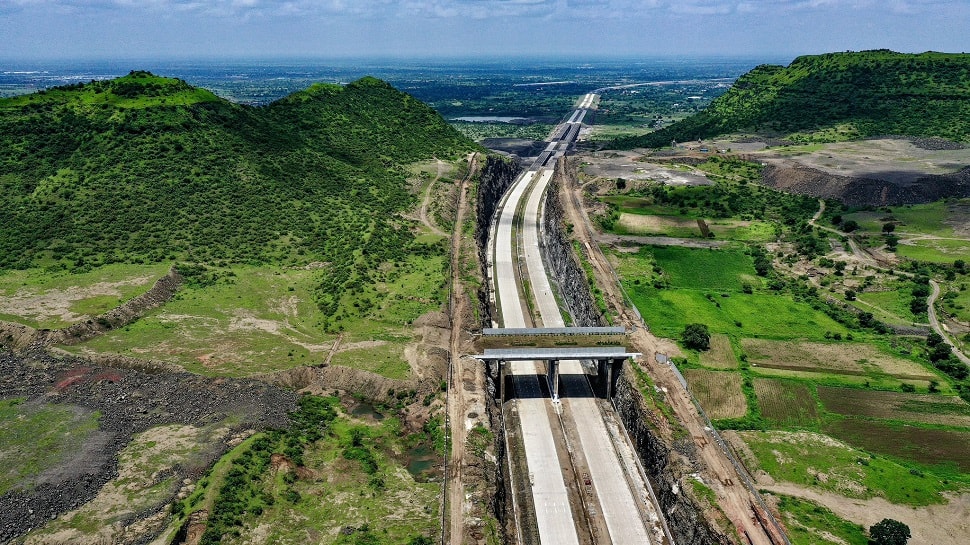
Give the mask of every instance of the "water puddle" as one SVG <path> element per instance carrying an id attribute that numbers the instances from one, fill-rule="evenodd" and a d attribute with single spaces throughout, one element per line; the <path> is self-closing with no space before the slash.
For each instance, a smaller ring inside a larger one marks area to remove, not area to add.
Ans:
<path id="1" fill-rule="evenodd" d="M 350 411 L 350 414 L 354 417 L 358 418 L 371 419 L 379 422 L 385 418 L 385 415 L 377 410 L 372 404 L 365 402 L 357 402 Z"/>
<path id="2" fill-rule="evenodd" d="M 426 482 L 432 480 L 439 474 L 442 461 L 441 456 L 433 450 L 430 446 L 421 444 L 407 451 L 406 456 L 406 470 L 417 480 Z"/>

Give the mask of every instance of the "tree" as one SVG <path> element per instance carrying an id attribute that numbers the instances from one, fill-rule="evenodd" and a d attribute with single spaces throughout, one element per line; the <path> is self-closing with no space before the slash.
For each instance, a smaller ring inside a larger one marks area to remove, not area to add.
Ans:
<path id="1" fill-rule="evenodd" d="M 849 289 L 845 291 L 845 297 L 847 301 L 852 301 L 856 300 L 856 292 L 853 290 Z"/>
<path id="2" fill-rule="evenodd" d="M 906 545 L 911 535 L 910 528 L 906 524 L 896 520 L 886 518 L 881 521 L 870 528 L 870 538 L 875 545 Z"/>
<path id="3" fill-rule="evenodd" d="M 704 324 L 696 323 L 692 323 L 686 325 L 682 334 L 682 341 L 687 348 L 698 350 L 708 350 L 710 346 L 710 335 L 708 327 Z"/>
<path id="4" fill-rule="evenodd" d="M 899 238 L 895 235 L 891 234 L 887 234 L 885 237 L 887 248 L 891 251 L 895 251 L 898 245 Z"/>
<path id="5" fill-rule="evenodd" d="M 893 223 L 884 223 L 882 227 L 882 232 L 885 233 L 892 233 L 895 229 L 896 225 Z"/>
<path id="6" fill-rule="evenodd" d="M 859 227 L 858 223 L 854 220 L 846 220 L 848 221 L 843 221 L 840 228 L 844 232 L 850 232 L 855 231 Z"/>

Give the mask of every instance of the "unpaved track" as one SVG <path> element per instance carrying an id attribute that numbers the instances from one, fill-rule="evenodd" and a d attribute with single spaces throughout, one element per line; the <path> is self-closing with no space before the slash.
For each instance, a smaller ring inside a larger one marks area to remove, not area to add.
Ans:
<path id="1" fill-rule="evenodd" d="M 929 322 L 936 333 L 942 337 L 945 343 L 951 347 L 951 352 L 964 364 L 970 367 L 970 358 L 961 352 L 957 346 L 953 343 L 948 334 L 941 325 L 937 317 L 934 305 L 940 294 L 940 288 L 938 283 L 934 280 L 930 280 L 931 292 L 927 300 Z"/>
<path id="2" fill-rule="evenodd" d="M 437 170 L 435 178 L 429 182 L 425 190 L 419 213 L 420 221 L 435 234 L 447 238 L 448 234 L 441 230 L 428 216 L 428 210 L 434 187 L 444 174 L 444 168 L 447 163 L 440 160 L 436 160 L 437 166 Z"/>
<path id="3" fill-rule="evenodd" d="M 966 356 L 952 341 L 938 320 L 934 305 L 940 294 L 940 288 L 937 282 L 930 280 L 931 292 L 927 299 L 929 323 L 935 332 L 940 335 L 951 348 L 954 355 L 965 365 L 970 366 L 970 357 Z M 880 263 L 858 245 L 850 235 L 848 241 L 853 254 L 865 264 L 887 274 L 889 272 L 882 267 Z M 824 200 L 819 199 L 819 209 L 809 223 L 815 227 L 841 235 L 842 233 L 834 229 L 818 225 L 815 222 L 820 218 L 825 209 Z M 957 240 L 968 240 L 963 238 L 950 239 L 928 235 L 921 235 L 906 240 L 934 239 Z M 896 273 L 911 277 L 913 274 L 902 271 L 896 271 Z"/>
<path id="4" fill-rule="evenodd" d="M 582 203 L 582 193 L 562 160 L 558 167 L 570 197 L 565 199 L 567 218 L 574 227 L 574 234 L 585 249 L 597 281 L 609 304 L 618 311 L 620 324 L 632 331 L 632 338 L 635 350 L 644 354 L 644 360 L 640 364 L 656 384 L 667 391 L 666 397 L 679 421 L 690 433 L 694 440 L 697 453 L 706 467 L 705 483 L 713 489 L 718 497 L 718 503 L 725 514 L 740 531 L 747 533 L 753 545 L 772 545 L 772 541 L 761 526 L 753 520 L 752 502 L 758 502 L 743 484 L 726 453 L 722 452 L 705 428 L 705 423 L 698 413 L 688 394 L 670 367 L 653 363 L 653 355 L 659 352 L 668 353 L 677 348 L 668 342 L 657 338 L 642 327 L 639 316 L 626 307 L 618 281 L 605 257 L 595 243 L 595 238 L 584 210 L 578 203 Z"/>
<path id="5" fill-rule="evenodd" d="M 448 542 L 454 545 L 461 545 L 464 541 L 465 515 L 465 492 L 463 482 L 462 462 L 465 455 L 465 423 L 466 405 L 464 400 L 462 364 L 461 334 L 469 324 L 463 323 L 464 307 L 466 300 L 461 279 L 462 239 L 462 228 L 468 203 L 467 198 L 473 176 L 476 170 L 477 154 L 472 153 L 468 158 L 469 164 L 468 174 L 459 182 L 458 201 L 454 230 L 451 237 L 450 358 L 448 378 L 447 411 L 450 426 L 451 450 L 448 461 L 447 486 L 447 504 L 448 512 L 442 514 L 450 519 L 443 531 L 447 531 Z M 425 202 L 422 206 L 422 218 L 425 222 L 428 198 L 426 193 Z M 441 161 L 439 161 L 439 178 L 441 174 Z"/>

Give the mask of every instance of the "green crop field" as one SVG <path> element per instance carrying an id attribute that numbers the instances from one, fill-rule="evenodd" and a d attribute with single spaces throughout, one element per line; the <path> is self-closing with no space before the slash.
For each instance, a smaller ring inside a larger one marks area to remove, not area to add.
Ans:
<path id="1" fill-rule="evenodd" d="M 970 260 L 970 239 L 962 240 L 922 239 L 907 243 L 900 243 L 895 254 L 899 256 L 914 260 L 935 263 L 952 263 L 958 259 L 966 261 Z"/>
<path id="2" fill-rule="evenodd" d="M 955 203 L 951 204 L 943 201 L 937 201 L 933 203 L 909 205 L 891 208 L 891 215 L 900 222 L 896 229 L 901 233 L 914 233 L 946 237 L 954 237 L 953 227 L 950 223 Z"/>
<path id="3" fill-rule="evenodd" d="M 649 254 L 668 276 L 671 287 L 701 290 L 740 291 L 745 283 L 760 285 L 761 281 L 756 277 L 751 258 L 739 250 L 725 249 L 710 250 L 706 249 L 692 249 L 673 246 L 641 247 L 640 254 Z"/>
<path id="4" fill-rule="evenodd" d="M 795 428 L 815 428 L 818 424 L 818 413 L 816 407 L 816 402 L 809 385 L 799 382 L 784 380 L 756 378 L 753 382 L 761 414 L 771 425 L 782 429 Z"/>
<path id="5" fill-rule="evenodd" d="M 904 393 L 889 391 L 862 390 L 819 386 L 818 390 L 819 398 L 827 410 L 842 415 L 874 418 L 970 428 L 970 405 L 959 397 Z"/>
<path id="6" fill-rule="evenodd" d="M 712 333 L 722 333 L 734 336 L 755 336 L 772 339 L 796 339 L 823 340 L 826 332 L 847 334 L 846 328 L 821 312 L 804 303 L 794 301 L 790 296 L 761 293 L 748 294 L 732 293 L 726 298 L 718 291 L 712 291 L 710 300 L 703 291 L 657 289 L 624 281 L 624 286 L 652 330 L 663 336 L 678 338 L 686 324 L 697 322 L 707 324 Z"/>
<path id="7" fill-rule="evenodd" d="M 822 430 L 827 434 L 871 452 L 887 455 L 929 466 L 941 466 L 940 471 L 947 471 L 950 479 L 956 478 L 959 472 L 965 475 L 970 472 L 970 451 L 967 447 L 970 442 L 970 431 L 930 429 L 901 424 L 879 422 L 866 419 L 847 418 L 824 425 Z"/>

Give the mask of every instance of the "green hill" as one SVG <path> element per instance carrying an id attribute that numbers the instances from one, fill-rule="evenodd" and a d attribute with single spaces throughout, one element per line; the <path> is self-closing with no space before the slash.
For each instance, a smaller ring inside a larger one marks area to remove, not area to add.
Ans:
<path id="1" fill-rule="evenodd" d="M 398 214 L 414 203 L 406 188 L 404 164 L 432 157 L 452 157 L 476 148 L 429 107 L 379 80 L 367 77 L 346 86 L 318 85 L 261 108 L 236 105 L 179 80 L 135 72 L 116 80 L 73 85 L 0 101 L 0 270 L 38 266 L 81 270 L 107 263 L 168 261 L 305 264 L 313 261 L 328 263 L 321 281 L 321 310 L 335 312 L 334 294 L 349 283 L 366 281 L 377 265 L 426 248 L 415 244 L 409 226 Z"/>
<path id="2" fill-rule="evenodd" d="M 682 142 L 742 131 L 782 135 L 796 141 L 834 141 L 878 135 L 934 136 L 960 141 L 970 141 L 970 54 L 949 54 L 939 53 L 905 54 L 884 50 L 837 53 L 798 57 L 789 66 L 761 65 L 742 76 L 727 93 L 713 101 L 707 109 L 689 118 L 653 133 L 619 140 L 614 143 L 619 148 L 667 146 L 673 141 Z"/>

